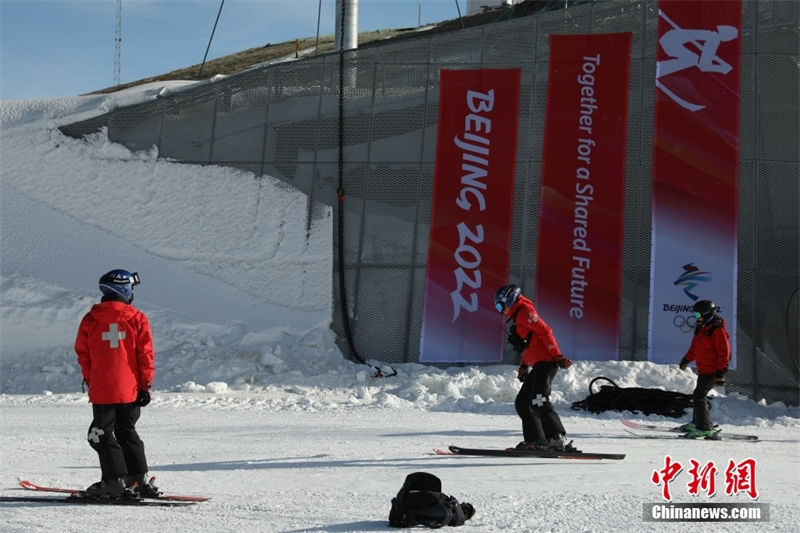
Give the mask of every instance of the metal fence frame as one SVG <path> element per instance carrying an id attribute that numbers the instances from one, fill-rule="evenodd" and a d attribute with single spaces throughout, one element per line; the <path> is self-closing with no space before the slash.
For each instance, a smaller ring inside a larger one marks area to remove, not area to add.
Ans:
<path id="1" fill-rule="evenodd" d="M 308 194 L 309 227 L 324 205 L 336 205 L 339 170 L 337 125 L 340 110 L 344 120 L 342 182 L 344 187 L 343 254 L 347 309 L 355 346 L 361 356 L 389 363 L 414 362 L 418 359 L 433 180 L 439 99 L 438 84 L 440 69 L 515 68 L 522 70 L 511 248 L 510 280 L 534 294 L 543 140 L 550 34 L 632 32 L 625 194 L 619 360 L 646 360 L 650 275 L 651 189 L 655 60 L 658 12 L 656 1 L 607 0 L 466 29 L 364 47 L 344 53 L 344 103 L 339 110 L 339 54 L 327 54 L 257 68 L 141 104 L 117 109 L 94 119 L 62 127 L 63 132 L 77 137 L 107 126 L 109 138 L 134 150 L 157 148 L 160 156 L 195 164 L 231 166 L 280 180 Z M 737 345 L 739 368 L 731 374 L 731 388 L 755 398 L 799 404 L 798 281 L 800 274 L 800 239 L 798 235 L 800 155 L 798 131 L 798 15 L 800 5 L 794 1 L 744 1 L 742 30 Z M 333 329 L 344 340 L 340 295 L 333 289 Z M 516 364 L 516 356 L 508 350 L 504 362 Z M 345 353 L 352 355 L 346 342 L 339 343 Z M 332 275 L 337 288 L 340 271 Z"/>

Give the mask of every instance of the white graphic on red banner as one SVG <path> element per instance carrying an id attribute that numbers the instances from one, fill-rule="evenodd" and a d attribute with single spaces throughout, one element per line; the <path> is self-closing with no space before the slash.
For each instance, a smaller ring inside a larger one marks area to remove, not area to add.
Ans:
<path id="1" fill-rule="evenodd" d="M 596 360 L 614 360 L 618 358 L 618 333 L 621 279 L 622 228 L 631 33 L 587 35 L 555 35 L 550 37 L 550 61 L 542 181 L 542 195 L 535 298 L 537 308 L 553 329 L 561 349 L 573 359 Z"/>
<path id="2" fill-rule="evenodd" d="M 428 362 L 501 362 L 503 358 L 503 318 L 493 307 L 494 290 L 507 282 L 516 148 L 520 69 L 497 70 L 441 71 L 440 106 L 432 212 L 419 361 Z"/>
<path id="3" fill-rule="evenodd" d="M 704 105 L 694 104 L 685 100 L 673 92 L 666 84 L 661 82 L 661 77 L 685 69 L 695 67 L 704 72 L 716 72 L 727 74 L 733 67 L 718 56 L 717 51 L 720 44 L 738 38 L 738 31 L 736 27 L 728 25 L 719 25 L 716 30 L 694 29 L 682 29 L 670 19 L 666 13 L 659 11 L 660 18 L 672 27 L 659 38 L 659 46 L 669 58 L 657 61 L 656 86 L 682 107 L 691 111 L 697 111 L 704 108 Z"/>
<path id="4" fill-rule="evenodd" d="M 688 0 L 661 0 L 659 4 L 659 46 L 657 58 L 653 188 L 653 205 L 649 360 L 671 364 L 679 361 L 691 342 L 694 320 L 691 310 L 697 300 L 711 300 L 720 307 L 731 336 L 731 368 L 735 368 L 736 340 L 737 207 L 741 0 L 706 2 Z"/>

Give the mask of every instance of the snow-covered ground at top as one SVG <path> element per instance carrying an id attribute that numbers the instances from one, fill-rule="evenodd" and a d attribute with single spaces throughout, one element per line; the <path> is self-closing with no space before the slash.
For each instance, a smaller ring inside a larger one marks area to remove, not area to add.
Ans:
<path id="1" fill-rule="evenodd" d="M 593 414 L 569 408 L 589 394 L 590 380 L 604 375 L 622 387 L 655 388 L 690 393 L 695 375 L 674 366 L 637 362 L 582 362 L 557 375 L 552 398 L 574 443 L 585 450 L 628 454 L 623 462 L 439 457 L 430 450 L 450 444 L 489 447 L 508 447 L 522 439 L 513 401 L 517 391 L 516 368 L 506 365 L 439 368 L 417 364 L 393 365 L 397 376 L 375 379 L 372 368 L 346 360 L 336 346 L 330 326 L 332 233 L 330 213 L 306 228 L 306 197 L 271 180 L 224 167 L 187 165 L 158 159 L 155 150 L 134 153 L 108 140 L 104 131 L 81 140 L 63 136 L 56 127 L 179 88 L 183 83 L 148 86 L 109 95 L 0 103 L 0 496 L 19 495 L 18 479 L 81 488 L 98 479 L 97 458 L 84 439 L 91 416 L 72 345 L 79 320 L 98 299 L 97 278 L 112 267 L 139 271 L 142 279 L 134 304 L 150 316 L 157 353 L 154 401 L 144 410 L 139 426 L 153 473 L 167 492 L 200 493 L 213 499 L 190 509 L 83 508 L 2 502 L 4 531 L 101 531 L 127 527 L 164 531 L 387 531 L 390 502 L 408 473 L 425 470 L 441 477 L 444 491 L 476 506 L 477 515 L 458 530 L 490 532 L 661 531 L 795 531 L 800 518 L 800 409 L 715 390 L 712 416 L 728 432 L 759 434 L 761 443 L 634 439 L 618 423 L 620 415 L 670 426 L 676 419 L 615 412 Z M 642 520 L 643 504 L 665 502 L 651 474 L 664 468 L 667 455 L 685 467 L 671 485 L 674 501 L 698 503 L 763 503 L 769 506 L 768 522 L 656 523 Z M 756 459 L 758 500 L 742 493 L 726 493 L 726 465 Z M 717 466 L 716 495 L 687 493 L 691 459 Z"/>

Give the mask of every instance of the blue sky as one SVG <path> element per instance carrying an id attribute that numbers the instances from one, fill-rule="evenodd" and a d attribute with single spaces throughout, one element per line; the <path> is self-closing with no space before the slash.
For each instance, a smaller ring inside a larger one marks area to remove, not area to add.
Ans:
<path id="1" fill-rule="evenodd" d="M 0 100 L 33 99 L 73 96 L 109 87 L 114 84 L 116 0 L 0 0 Z M 221 0 L 123 0 L 120 82 L 126 83 L 201 63 L 221 4 Z M 212 59 L 251 48 L 316 35 L 320 0 L 225 0 L 208 56 Z M 456 0 L 359 0 L 359 31 L 409 27 L 458 18 Z M 321 0 L 320 35 L 334 34 L 335 0 Z M 461 13 L 466 14 L 466 0 L 458 0 Z"/>

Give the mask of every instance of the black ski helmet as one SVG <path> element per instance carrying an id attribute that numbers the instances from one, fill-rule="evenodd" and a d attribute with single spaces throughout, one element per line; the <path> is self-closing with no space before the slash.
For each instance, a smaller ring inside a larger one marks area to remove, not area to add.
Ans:
<path id="1" fill-rule="evenodd" d="M 104 274 L 99 281 L 99 288 L 104 296 L 122 298 L 130 304 L 133 300 L 133 288 L 140 283 L 139 277 L 137 272 L 132 273 L 126 270 L 120 269 L 114 269 Z"/>
<path id="2" fill-rule="evenodd" d="M 720 308 L 713 303 L 712 301 L 708 300 L 700 300 L 695 303 L 692 309 L 697 319 L 703 319 L 703 321 L 707 321 L 715 317 Z"/>
<path id="3" fill-rule="evenodd" d="M 521 294 L 521 289 L 517 286 L 513 284 L 509 284 L 501 287 L 497 290 L 494 298 L 495 306 L 498 312 L 502 312 L 506 308 L 511 308 L 516 302 Z"/>

